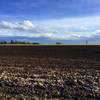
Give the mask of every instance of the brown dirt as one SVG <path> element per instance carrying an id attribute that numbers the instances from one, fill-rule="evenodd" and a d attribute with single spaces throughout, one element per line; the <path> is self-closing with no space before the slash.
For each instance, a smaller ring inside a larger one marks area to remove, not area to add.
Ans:
<path id="1" fill-rule="evenodd" d="M 48 99 L 55 100 L 100 100 L 100 46 L 0 46 L 0 96 L 1 100 L 30 100 L 45 100 L 43 99 L 50 100 Z"/>

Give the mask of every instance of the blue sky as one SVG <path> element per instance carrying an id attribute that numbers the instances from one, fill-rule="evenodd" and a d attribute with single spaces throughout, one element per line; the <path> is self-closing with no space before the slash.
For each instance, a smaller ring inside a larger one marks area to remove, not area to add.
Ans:
<path id="1" fill-rule="evenodd" d="M 64 41 L 64 44 L 66 40 L 67 41 L 71 40 L 74 41 L 79 41 L 79 43 L 81 43 L 80 41 L 86 40 L 86 39 L 95 41 L 94 42 L 94 43 L 99 43 L 100 31 L 100 1 L 98 0 L 0 0 L 0 38 L 5 37 L 9 37 L 7 38 L 14 37 L 25 37 L 29 39 L 34 38 L 38 40 L 42 43 L 44 39 L 51 41 Z"/>

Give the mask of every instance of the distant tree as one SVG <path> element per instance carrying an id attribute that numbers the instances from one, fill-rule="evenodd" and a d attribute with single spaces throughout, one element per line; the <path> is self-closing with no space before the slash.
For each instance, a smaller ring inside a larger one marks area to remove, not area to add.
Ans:
<path id="1" fill-rule="evenodd" d="M 14 44 L 14 41 L 12 40 L 11 39 L 10 44 Z"/>
<path id="2" fill-rule="evenodd" d="M 57 44 L 61 44 L 63 43 L 57 42 L 55 43 Z"/>
<path id="3" fill-rule="evenodd" d="M 0 43 L 1 44 L 3 44 L 2 40 Z"/>
<path id="4" fill-rule="evenodd" d="M 39 44 L 41 43 L 33 42 L 35 43 L 31 43 L 34 44 Z"/>
<path id="5" fill-rule="evenodd" d="M 7 41 L 1 41 L 0 44 L 7 44 Z"/>
<path id="6" fill-rule="evenodd" d="M 7 41 L 4 41 L 4 44 L 7 44 Z"/>

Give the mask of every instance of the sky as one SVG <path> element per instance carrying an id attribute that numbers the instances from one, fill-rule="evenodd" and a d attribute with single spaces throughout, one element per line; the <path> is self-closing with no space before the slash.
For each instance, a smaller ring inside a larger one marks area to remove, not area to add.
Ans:
<path id="1" fill-rule="evenodd" d="M 82 41 L 88 40 L 93 42 L 90 43 L 100 43 L 99 39 L 100 37 L 100 1 L 98 0 L 0 0 L 0 38 L 2 41 L 2 37 L 4 39 L 10 38 L 8 39 L 17 39 L 30 41 L 34 40 L 41 43 L 51 43 L 60 41 L 62 42 L 71 44 L 72 43 L 85 43 Z"/>

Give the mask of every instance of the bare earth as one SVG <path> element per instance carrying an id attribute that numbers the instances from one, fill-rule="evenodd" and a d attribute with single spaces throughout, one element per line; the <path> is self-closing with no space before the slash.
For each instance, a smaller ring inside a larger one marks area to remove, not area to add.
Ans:
<path id="1" fill-rule="evenodd" d="M 0 46 L 0 100 L 100 100 L 100 46 Z"/>

